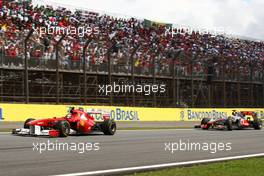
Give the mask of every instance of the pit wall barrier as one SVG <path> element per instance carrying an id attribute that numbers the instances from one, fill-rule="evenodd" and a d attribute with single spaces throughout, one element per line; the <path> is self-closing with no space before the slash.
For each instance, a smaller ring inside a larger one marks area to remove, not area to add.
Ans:
<path id="1" fill-rule="evenodd" d="M 117 121 L 199 121 L 205 117 L 227 117 L 231 115 L 233 108 L 183 108 L 150 108 L 128 107 L 121 107 L 99 106 L 75 106 L 77 108 L 82 107 L 85 111 L 94 112 L 101 112 L 110 114 L 111 118 L 115 119 Z M 66 115 L 69 110 L 73 105 L 49 105 L 27 104 L 0 104 L 0 121 L 24 121 L 28 118 L 36 118 L 34 119 L 57 117 L 62 117 Z M 238 108 L 234 110 L 241 111 L 256 111 L 260 118 L 264 119 L 264 108 Z M 100 116 L 94 117 L 99 121 Z"/>

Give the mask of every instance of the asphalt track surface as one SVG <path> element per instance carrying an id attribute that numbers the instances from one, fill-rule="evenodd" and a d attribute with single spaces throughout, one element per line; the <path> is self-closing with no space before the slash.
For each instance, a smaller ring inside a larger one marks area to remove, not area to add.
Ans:
<path id="1" fill-rule="evenodd" d="M 206 131 L 198 129 L 181 129 L 177 130 L 161 130 L 119 131 L 113 136 L 106 136 L 98 134 L 83 136 L 72 136 L 65 138 L 43 138 L 29 137 L 13 136 L 9 134 L 0 134 L 0 175 L 4 175 L 8 176 L 17 175 L 23 176 L 64 174 L 112 169 L 141 166 L 178 162 L 190 161 L 223 157 L 262 153 L 264 152 L 264 130 L 244 130 L 222 131 Z M 213 143 L 231 143 L 232 150 L 228 151 L 218 151 L 214 154 L 209 151 L 175 151 L 172 153 L 167 149 L 165 152 L 165 143 L 171 142 L 178 143 L 181 141 L 186 142 Z M 44 151 L 41 153 L 35 149 L 33 152 L 33 143 L 37 144 L 43 142 L 47 143 L 48 140 L 52 142 L 77 143 L 99 143 L 100 150 L 96 151 L 87 151 L 81 154 L 76 151 Z"/>
<path id="2" fill-rule="evenodd" d="M 190 122 L 178 121 L 180 122 L 174 121 L 153 121 L 151 122 L 137 121 L 121 122 L 117 121 L 117 126 L 120 128 L 159 128 L 173 127 L 184 128 L 189 128 L 193 126 L 198 122 Z M 3 121 L 2 123 L 0 120 L 0 131 L 2 130 L 7 131 L 4 129 L 8 129 L 19 128 L 24 125 L 22 124 L 25 122 L 7 122 Z"/>

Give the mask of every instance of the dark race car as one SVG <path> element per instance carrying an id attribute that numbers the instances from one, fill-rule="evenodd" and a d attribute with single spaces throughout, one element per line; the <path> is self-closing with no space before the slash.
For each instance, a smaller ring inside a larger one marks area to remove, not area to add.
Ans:
<path id="1" fill-rule="evenodd" d="M 45 136 L 56 137 L 66 137 L 71 134 L 89 134 L 95 131 L 103 132 L 106 135 L 114 135 L 116 131 L 116 124 L 114 120 L 110 118 L 110 114 L 104 114 L 93 112 L 97 115 L 100 114 L 102 121 L 95 121 L 93 114 L 84 112 L 82 108 L 77 109 L 71 108 L 70 112 L 64 117 L 56 117 L 44 119 L 37 120 L 30 118 L 25 121 L 23 128 L 15 129 L 12 130 L 12 134 L 19 135 Z"/>
<path id="2" fill-rule="evenodd" d="M 238 129 L 252 128 L 256 130 L 260 130 L 262 127 L 262 120 L 257 117 L 257 113 L 256 113 L 252 111 L 244 111 L 238 112 L 234 110 L 232 113 L 232 115 L 227 118 L 203 118 L 200 125 L 195 125 L 195 128 L 201 128 L 207 130 L 210 128 L 217 129 L 225 129 L 229 130 Z"/>

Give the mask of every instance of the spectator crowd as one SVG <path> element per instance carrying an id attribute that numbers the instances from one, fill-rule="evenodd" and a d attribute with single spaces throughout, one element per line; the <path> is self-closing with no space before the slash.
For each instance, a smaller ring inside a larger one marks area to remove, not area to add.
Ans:
<path id="1" fill-rule="evenodd" d="M 65 36 L 58 48 L 58 53 L 62 67 L 66 69 L 82 68 L 79 67 L 83 57 L 82 52 L 87 40 L 91 41 L 88 46 L 86 53 L 87 68 L 100 67 L 104 65 L 108 62 L 108 58 L 111 57 L 114 65 L 121 72 L 128 72 L 131 64 L 131 58 L 133 57 L 135 69 L 142 74 L 152 74 L 151 70 L 154 68 L 157 74 L 170 75 L 172 63 L 176 63 L 176 68 L 184 75 L 190 74 L 190 70 L 198 74 L 206 72 L 208 63 L 214 64 L 216 74 L 221 74 L 221 69 L 224 63 L 227 71 L 236 69 L 245 74 L 250 74 L 250 66 L 254 66 L 254 73 L 263 76 L 264 60 L 264 41 L 252 41 L 229 37 L 222 35 L 215 35 L 207 33 L 203 34 L 195 31 L 190 32 L 186 32 L 181 29 L 170 29 L 169 33 L 165 25 L 146 25 L 143 20 L 132 18 L 126 19 L 84 10 L 79 10 L 71 11 L 62 7 L 55 8 L 51 6 L 34 5 L 29 1 L 8 1 L 0 0 L 0 58 L 6 57 L 10 59 L 15 58 L 24 58 L 24 41 L 31 28 L 35 31 L 30 37 L 28 44 L 28 50 L 27 54 L 28 58 L 37 59 L 47 63 L 47 61 L 54 61 L 56 57 L 56 44 L 63 35 L 60 29 L 72 29 L 71 33 Z M 53 27 L 58 30 L 40 35 L 40 31 L 44 27 L 47 29 Z M 81 38 L 76 29 L 85 29 L 89 28 L 90 33 L 85 33 Z M 189 69 L 192 62 L 193 69 Z M 178 30 L 176 34 L 172 30 Z M 98 29 L 97 34 L 94 29 Z"/>

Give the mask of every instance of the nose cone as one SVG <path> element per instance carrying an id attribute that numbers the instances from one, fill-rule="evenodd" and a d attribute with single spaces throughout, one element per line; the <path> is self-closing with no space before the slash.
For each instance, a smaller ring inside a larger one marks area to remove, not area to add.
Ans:
<path id="1" fill-rule="evenodd" d="M 46 126 L 46 124 L 51 120 L 49 119 L 40 119 L 38 120 L 30 121 L 28 124 L 28 125 L 33 126 L 35 125 L 40 126 Z"/>

